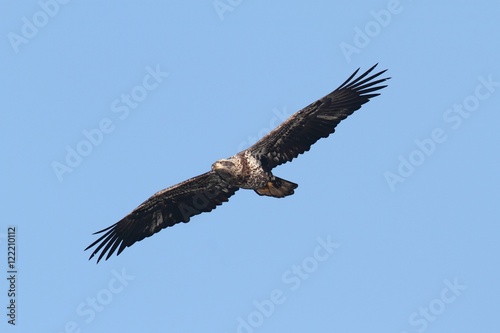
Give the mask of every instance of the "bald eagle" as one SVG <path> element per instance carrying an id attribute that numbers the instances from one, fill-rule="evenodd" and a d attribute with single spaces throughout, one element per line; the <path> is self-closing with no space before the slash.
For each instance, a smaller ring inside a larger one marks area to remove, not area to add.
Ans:
<path id="1" fill-rule="evenodd" d="M 325 138 L 335 131 L 336 126 L 373 97 L 378 96 L 377 91 L 387 86 L 380 84 L 390 78 L 379 78 L 386 70 L 371 75 L 375 65 L 356 78 L 359 68 L 342 84 L 337 89 L 294 114 L 252 146 L 226 159 L 221 159 L 212 164 L 211 170 L 156 193 L 118 222 L 96 233 L 102 235 L 84 250 L 95 247 L 88 260 L 98 254 L 97 263 L 105 256 L 106 261 L 116 250 L 118 255 L 127 247 L 166 228 L 181 222 L 188 223 L 191 217 L 204 212 L 209 212 L 228 200 L 240 188 L 254 190 L 258 195 L 282 198 L 293 194 L 298 185 L 290 181 L 277 177 L 272 173 L 272 169 L 295 158 L 306 151 L 321 138 Z"/>

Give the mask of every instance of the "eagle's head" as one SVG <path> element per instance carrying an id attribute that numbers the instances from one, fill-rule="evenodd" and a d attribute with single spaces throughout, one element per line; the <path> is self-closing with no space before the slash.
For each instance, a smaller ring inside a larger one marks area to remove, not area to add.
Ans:
<path id="1" fill-rule="evenodd" d="M 236 164 L 230 159 L 220 159 L 212 164 L 212 170 L 216 172 L 222 179 L 229 183 L 231 183 L 236 179 L 239 172 L 240 171 Z"/>

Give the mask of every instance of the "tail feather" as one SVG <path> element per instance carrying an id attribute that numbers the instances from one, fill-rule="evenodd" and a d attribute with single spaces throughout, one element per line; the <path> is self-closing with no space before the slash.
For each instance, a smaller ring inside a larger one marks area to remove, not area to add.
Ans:
<path id="1" fill-rule="evenodd" d="M 269 180 L 266 187 L 255 189 L 256 193 L 262 196 L 269 196 L 273 197 L 280 198 L 294 194 L 294 189 L 298 187 L 298 184 L 282 179 L 278 177 L 273 177 L 273 179 Z"/>

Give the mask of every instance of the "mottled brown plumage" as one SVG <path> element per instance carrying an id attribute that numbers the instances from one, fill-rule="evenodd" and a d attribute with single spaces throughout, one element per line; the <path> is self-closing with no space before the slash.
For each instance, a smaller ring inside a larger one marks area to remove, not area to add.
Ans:
<path id="1" fill-rule="evenodd" d="M 209 212 L 228 200 L 239 188 L 252 189 L 259 195 L 281 198 L 293 194 L 298 185 L 275 176 L 271 172 L 274 167 L 287 162 L 308 150 L 318 139 L 328 137 L 339 123 L 358 109 L 371 98 L 380 95 L 375 92 L 387 86 L 380 84 L 389 78 L 379 78 L 383 71 L 370 75 L 376 65 L 356 78 L 357 70 L 338 88 L 324 97 L 297 112 L 251 147 L 229 158 L 216 161 L 209 172 L 190 179 L 156 193 L 125 217 L 113 225 L 98 232 L 103 234 L 84 250 L 95 247 L 89 259 L 99 254 L 97 263 L 103 258 L 108 259 L 116 250 L 118 255 L 127 247 L 165 228 L 181 222 L 188 222 L 190 218 L 203 212 Z"/>

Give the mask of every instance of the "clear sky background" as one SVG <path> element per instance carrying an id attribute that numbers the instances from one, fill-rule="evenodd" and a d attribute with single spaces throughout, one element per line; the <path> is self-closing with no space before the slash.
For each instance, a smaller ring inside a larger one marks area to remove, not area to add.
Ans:
<path id="1" fill-rule="evenodd" d="M 218 1 L 118 2 L 32 0 L 20 2 L 2 1 L 0 27 L 2 196 L 0 234 L 0 330 L 10 332 L 329 332 L 497 332 L 500 309 L 499 228 L 500 59 L 500 6 L 491 1 L 267 1 L 225 0 Z M 334 135 L 317 143 L 308 153 L 274 170 L 277 175 L 300 184 L 294 195 L 284 199 L 265 198 L 243 189 L 212 213 L 196 216 L 190 223 L 168 228 L 98 265 L 82 250 L 96 239 L 92 233 L 116 222 L 155 192 L 208 170 L 212 162 L 246 148 L 289 115 L 335 89 L 359 66 L 364 70 L 376 63 L 392 77 L 386 90 L 338 126 Z M 8 324 L 7 226 L 16 226 L 16 328 Z"/>

